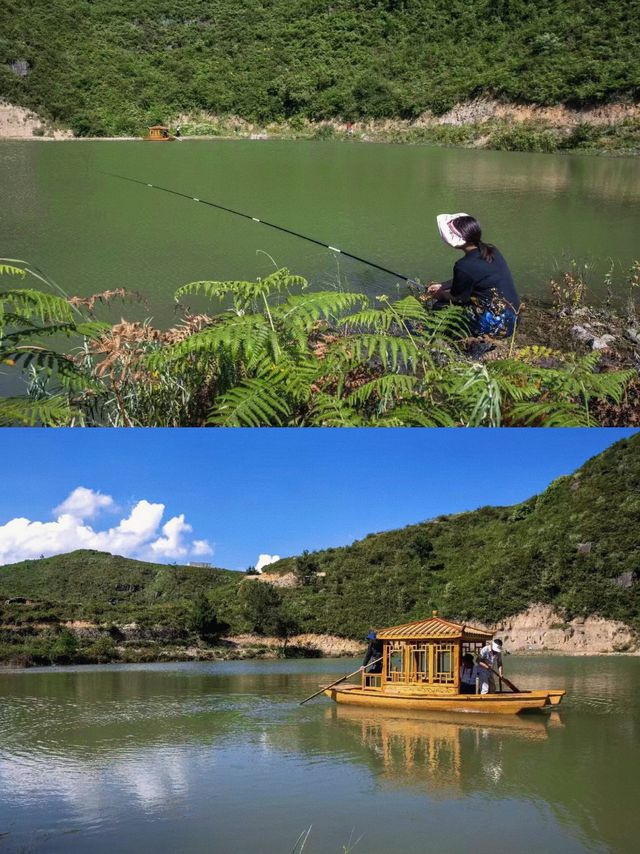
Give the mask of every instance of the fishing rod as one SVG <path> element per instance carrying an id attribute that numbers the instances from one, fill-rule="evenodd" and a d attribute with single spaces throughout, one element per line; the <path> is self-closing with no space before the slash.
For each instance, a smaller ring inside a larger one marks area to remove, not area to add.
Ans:
<path id="1" fill-rule="evenodd" d="M 419 284 L 416 280 L 401 273 L 392 270 L 362 257 L 338 248 L 314 238 L 287 228 L 211 201 L 194 197 L 182 192 L 114 173 L 104 172 L 103 174 L 126 181 L 157 190 L 227 212 L 254 222 L 302 239 L 359 262 L 412 284 Z"/>

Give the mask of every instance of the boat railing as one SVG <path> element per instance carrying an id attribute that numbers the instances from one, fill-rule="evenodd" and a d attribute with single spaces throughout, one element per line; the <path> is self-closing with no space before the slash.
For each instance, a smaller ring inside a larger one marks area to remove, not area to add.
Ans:
<path id="1" fill-rule="evenodd" d="M 378 673 L 379 674 L 369 673 L 363 672 L 362 688 L 382 688 L 382 674 Z"/>

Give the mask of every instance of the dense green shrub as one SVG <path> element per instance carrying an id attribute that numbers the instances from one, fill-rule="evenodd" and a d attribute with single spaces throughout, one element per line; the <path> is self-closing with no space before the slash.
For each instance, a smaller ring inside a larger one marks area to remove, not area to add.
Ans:
<path id="1" fill-rule="evenodd" d="M 297 117 L 319 120 L 399 117 L 412 118 L 427 110 L 441 115 L 455 104 L 483 94 L 526 103 L 584 105 L 640 95 L 637 69 L 639 0 L 603 0 L 596 4 L 581 0 L 548 0 L 536 3 L 525 0 L 408 0 L 402 3 L 379 0 L 334 0 L 330 3 L 311 3 L 301 0 L 144 0 L 103 0 L 93 3 L 82 0 L 31 0 L 6 0 L 4 5 L 0 46 L 0 93 L 9 100 L 41 111 L 50 119 L 70 125 L 79 135 L 140 132 L 146 125 L 179 113 L 205 111 L 220 115 L 235 114 L 260 123 Z M 26 77 L 13 70 L 15 61 L 28 62 Z"/>

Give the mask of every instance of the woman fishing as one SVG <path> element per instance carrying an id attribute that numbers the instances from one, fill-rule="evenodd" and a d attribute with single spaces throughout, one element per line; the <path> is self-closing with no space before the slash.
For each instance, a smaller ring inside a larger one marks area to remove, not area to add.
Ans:
<path id="1" fill-rule="evenodd" d="M 473 217 L 463 213 L 437 215 L 438 229 L 445 244 L 464 251 L 464 256 L 455 263 L 452 281 L 429 286 L 426 292 L 442 303 L 450 302 L 468 307 L 471 315 L 471 335 L 487 334 L 496 337 L 505 337 L 511 335 L 516 327 L 520 302 L 508 265 L 496 247 L 483 242 L 480 223 Z"/>

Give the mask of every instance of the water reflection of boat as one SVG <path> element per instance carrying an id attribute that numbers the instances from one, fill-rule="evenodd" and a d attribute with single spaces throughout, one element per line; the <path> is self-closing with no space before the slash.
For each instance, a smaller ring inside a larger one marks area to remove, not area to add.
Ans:
<path id="1" fill-rule="evenodd" d="M 472 716 L 462 713 L 417 712 L 412 716 L 401 715 L 389 709 L 379 709 L 374 713 L 361 707 L 345 706 L 337 706 L 326 709 L 326 714 L 334 720 L 355 723 L 368 730 L 371 726 L 383 728 L 390 734 L 414 737 L 423 737 L 434 732 L 447 733 L 456 733 L 465 729 L 473 730 L 484 729 L 499 732 L 505 732 L 528 739 L 546 740 L 548 736 L 548 725 L 546 716 L 510 716 L 498 717 L 488 714 L 477 714 Z M 553 725 L 558 727 L 559 721 L 555 718 Z"/>
<path id="2" fill-rule="evenodd" d="M 464 653 L 478 653 L 481 647 L 493 638 L 493 633 L 478 628 L 442 620 L 435 611 L 431 619 L 383 629 L 377 632 L 377 638 L 382 644 L 382 660 L 380 672 L 363 672 L 360 685 L 341 685 L 328 688 L 324 693 L 339 704 L 361 705 L 412 711 L 460 712 L 480 714 L 514 714 L 551 708 L 560 704 L 565 691 L 550 689 L 524 691 L 502 689 L 502 679 L 498 691 L 487 693 L 465 693 L 461 693 L 460 664 Z"/>
<path id="3" fill-rule="evenodd" d="M 326 710 L 327 723 L 346 725 L 357 739 L 369 752 L 379 768 L 378 776 L 393 783 L 426 789 L 433 795 L 456 796 L 469 787 L 475 788 L 484 777 L 502 776 L 503 747 L 514 741 L 539 742 L 545 741 L 549 738 L 546 717 L 534 717 L 440 714 L 425 712 L 410 718 L 387 709 L 375 710 L 344 706 L 337 706 Z"/>

